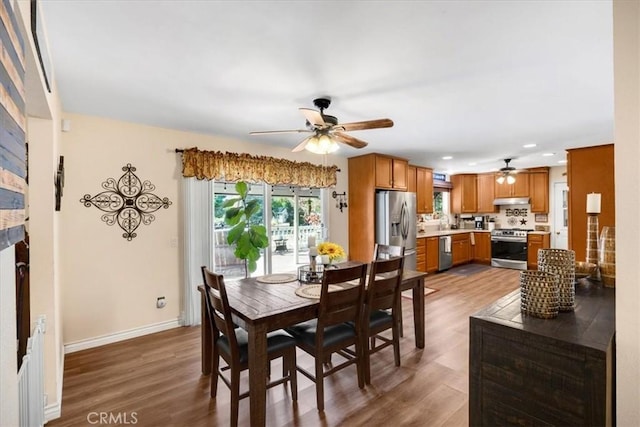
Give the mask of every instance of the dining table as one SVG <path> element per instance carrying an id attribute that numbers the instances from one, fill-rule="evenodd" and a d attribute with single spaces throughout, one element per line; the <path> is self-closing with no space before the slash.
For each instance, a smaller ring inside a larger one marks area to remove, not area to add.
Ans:
<path id="1" fill-rule="evenodd" d="M 279 329 L 316 318 L 320 300 L 298 296 L 295 289 L 306 285 L 296 279 L 282 283 L 262 283 L 257 276 L 225 282 L 228 297 L 234 322 L 248 333 L 250 420 L 251 426 L 264 426 L 266 422 L 266 389 L 268 370 L 267 345 L 267 332 Z M 415 335 L 415 344 L 417 348 L 425 348 L 425 298 L 424 280 L 428 273 L 404 270 L 401 285 L 401 290 L 412 290 L 412 299 Z M 211 374 L 212 344 L 213 337 L 205 300 L 204 286 L 200 285 L 198 289 L 201 295 L 201 368 L 203 375 Z M 348 261 L 340 264 L 345 267 L 357 264 L 357 262 Z"/>

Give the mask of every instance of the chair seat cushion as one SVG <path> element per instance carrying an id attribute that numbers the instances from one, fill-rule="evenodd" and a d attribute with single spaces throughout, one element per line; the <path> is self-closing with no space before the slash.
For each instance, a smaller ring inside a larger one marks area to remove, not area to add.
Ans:
<path id="1" fill-rule="evenodd" d="M 376 310 L 371 313 L 369 320 L 369 325 L 371 329 L 376 329 L 385 326 L 389 326 L 393 324 L 393 320 L 392 315 L 388 312 L 384 310 Z"/>
<path id="2" fill-rule="evenodd" d="M 275 352 L 278 352 L 288 347 L 295 347 L 296 343 L 294 338 L 283 330 L 277 330 L 267 334 L 267 351 L 268 355 Z M 239 348 L 240 358 L 240 362 L 243 363 L 248 361 L 248 334 L 243 328 L 236 328 L 235 331 L 236 338 Z M 231 355 L 228 338 L 222 334 L 216 343 L 220 351 L 228 355 Z"/>
<path id="3" fill-rule="evenodd" d="M 347 323 L 338 324 L 326 327 L 324 331 L 324 340 L 323 344 L 326 348 L 344 341 L 351 341 L 356 336 L 354 327 Z M 297 324 L 285 329 L 300 343 L 311 347 L 315 346 L 315 339 L 317 328 L 317 318 L 309 321 Z"/>

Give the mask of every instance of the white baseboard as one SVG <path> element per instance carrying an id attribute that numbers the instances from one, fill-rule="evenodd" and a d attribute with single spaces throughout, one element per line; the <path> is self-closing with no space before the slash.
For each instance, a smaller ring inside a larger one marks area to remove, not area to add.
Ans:
<path id="1" fill-rule="evenodd" d="M 45 406 L 44 413 L 44 420 L 45 424 L 48 422 L 61 417 L 61 401 L 59 400 L 53 404 Z"/>
<path id="2" fill-rule="evenodd" d="M 179 318 L 166 321 L 115 333 L 87 339 L 64 344 L 65 354 L 67 354 L 100 346 L 125 340 L 171 329 L 182 326 Z"/>
<path id="3" fill-rule="evenodd" d="M 64 371 L 64 353 L 61 358 L 60 365 L 58 372 L 57 387 L 57 401 L 51 404 L 45 406 L 44 411 L 44 420 L 45 424 L 50 421 L 61 417 L 61 406 L 63 385 Z"/>

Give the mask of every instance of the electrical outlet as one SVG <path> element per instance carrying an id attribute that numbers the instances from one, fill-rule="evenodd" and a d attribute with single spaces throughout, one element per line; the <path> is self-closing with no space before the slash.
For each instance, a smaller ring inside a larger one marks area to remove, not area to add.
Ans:
<path id="1" fill-rule="evenodd" d="M 166 305 L 166 300 L 164 296 L 160 296 L 162 297 L 158 297 L 157 300 L 156 304 L 157 308 L 164 308 Z"/>

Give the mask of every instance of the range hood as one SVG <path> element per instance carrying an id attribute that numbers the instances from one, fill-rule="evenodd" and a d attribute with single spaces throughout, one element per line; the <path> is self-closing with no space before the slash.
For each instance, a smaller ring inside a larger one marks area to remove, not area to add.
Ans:
<path id="1" fill-rule="evenodd" d="M 522 205 L 529 204 L 531 200 L 527 197 L 519 197 L 517 198 L 498 198 L 494 199 L 493 204 L 494 205 L 500 206 L 507 205 Z"/>

